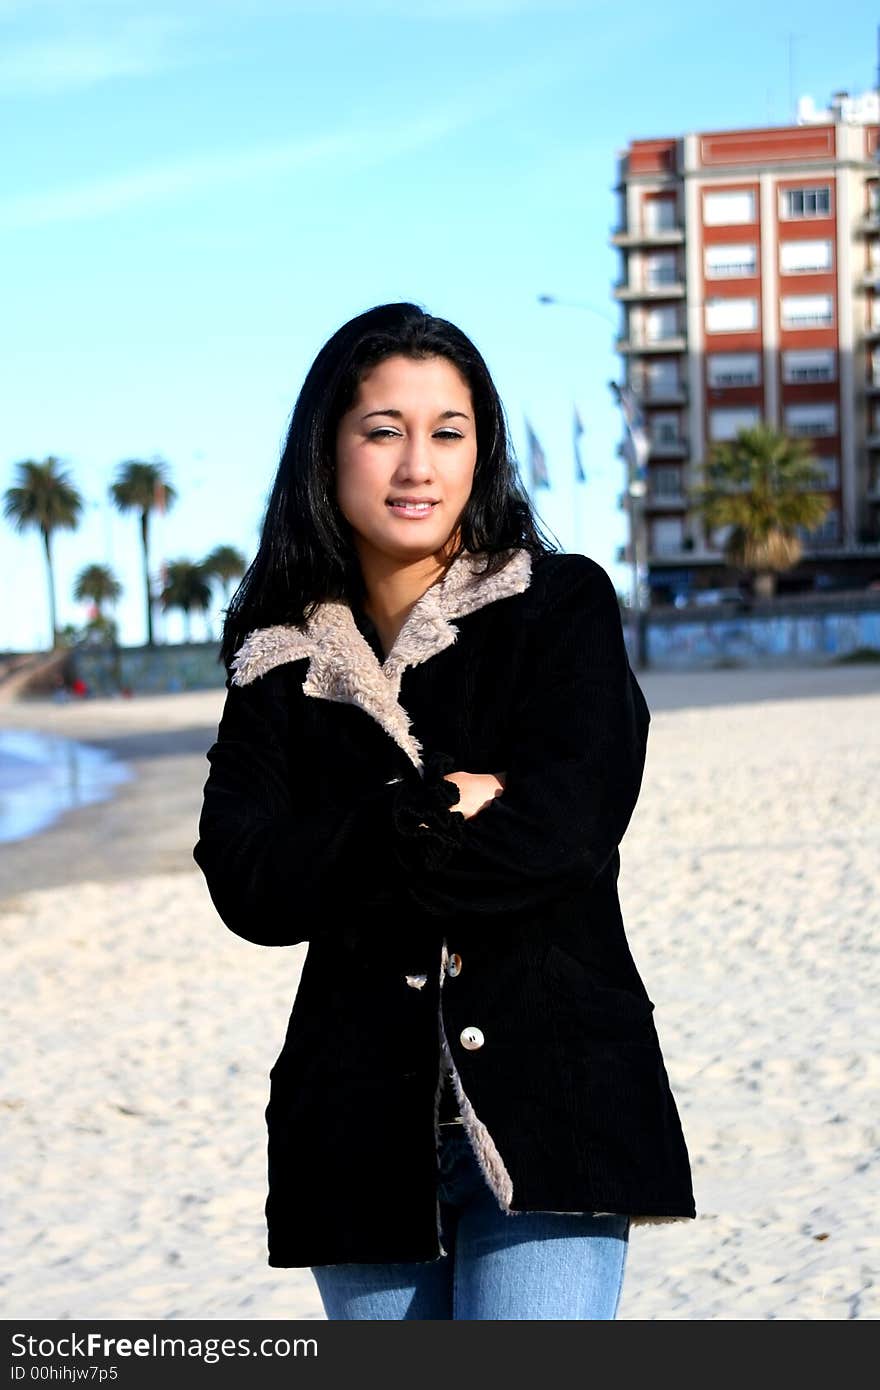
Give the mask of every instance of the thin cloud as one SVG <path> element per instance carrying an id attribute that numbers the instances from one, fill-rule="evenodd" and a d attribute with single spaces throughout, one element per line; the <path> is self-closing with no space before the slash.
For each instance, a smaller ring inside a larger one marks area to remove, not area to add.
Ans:
<path id="1" fill-rule="evenodd" d="M 0 230 L 22 230 L 98 218 L 178 195 L 185 196 L 238 181 L 314 167 L 324 170 L 330 165 L 374 166 L 415 152 L 483 119 L 500 113 L 514 100 L 521 104 L 527 93 L 581 72 L 582 64 L 568 49 L 565 60 L 551 54 L 526 66 L 488 79 L 477 92 L 461 93 L 433 113 L 387 128 L 366 129 L 361 125 L 334 133 L 246 149 L 195 156 L 55 190 L 10 196 L 0 202 Z"/>
<path id="2" fill-rule="evenodd" d="M 148 8 L 139 0 L 0 0 L 0 20 L 7 28 L 0 51 L 0 95 L 17 98 L 59 95 L 116 79 L 149 76 L 181 65 L 211 60 L 210 52 L 178 42 L 186 35 L 200 34 L 204 43 L 210 34 L 222 44 L 224 18 L 248 19 L 251 25 L 308 15 L 329 20 L 336 16 L 392 18 L 401 23 L 511 19 L 519 15 L 577 12 L 584 0 L 420 0 L 416 6 L 409 0 L 210 0 L 179 0 L 174 6 L 157 0 Z M 31 29 L 31 33 L 16 36 L 14 30 Z"/>
<path id="3" fill-rule="evenodd" d="M 462 121 L 458 119 L 429 118 L 409 123 L 406 128 L 366 133 L 361 129 L 281 144 L 180 160 L 114 177 L 44 194 L 23 195 L 0 202 L 0 230 L 19 230 L 96 218 L 180 194 L 190 194 L 265 175 L 281 175 L 294 170 L 356 160 L 361 165 L 385 161 L 412 152 L 452 132 Z"/>
<path id="4" fill-rule="evenodd" d="M 178 45 L 182 35 L 190 30 L 191 24 L 181 16 L 155 15 L 133 15 L 124 19 L 112 32 L 52 34 L 5 42 L 0 50 L 0 94 L 6 97 L 37 97 L 80 90 L 111 79 L 150 76 L 190 60 Z"/>

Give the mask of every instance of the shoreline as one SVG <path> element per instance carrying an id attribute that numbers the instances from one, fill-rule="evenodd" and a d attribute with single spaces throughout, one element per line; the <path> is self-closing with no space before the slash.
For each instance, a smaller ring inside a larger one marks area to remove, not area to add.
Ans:
<path id="1" fill-rule="evenodd" d="M 0 903 L 31 888 L 89 881 L 105 882 L 160 873 L 191 872 L 204 784 L 210 769 L 205 755 L 216 737 L 226 691 L 218 689 L 137 696 L 130 700 L 102 696 L 63 704 L 48 698 L 15 702 L 2 710 L 0 726 L 59 735 L 104 752 L 125 765 L 132 775 L 100 802 L 63 810 L 55 821 L 21 840 L 0 843 Z M 657 723 L 666 715 L 780 702 L 880 695 L 880 667 L 867 663 L 844 666 L 683 672 L 644 672 L 638 677 L 652 713 L 651 743 Z M 136 838 L 121 828 L 135 823 L 142 828 Z"/>

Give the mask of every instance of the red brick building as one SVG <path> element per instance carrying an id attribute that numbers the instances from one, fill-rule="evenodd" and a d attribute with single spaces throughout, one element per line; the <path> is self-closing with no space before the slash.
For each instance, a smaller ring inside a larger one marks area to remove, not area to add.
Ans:
<path id="1" fill-rule="evenodd" d="M 880 574 L 880 213 L 877 104 L 838 98 L 830 110 L 792 126 L 689 134 L 679 138 L 633 140 L 619 158 L 619 217 L 610 242 L 621 251 L 621 275 L 613 291 L 624 318 L 617 349 L 623 359 L 623 377 L 639 395 L 651 439 L 638 545 L 655 603 L 684 590 L 735 583 L 742 577 L 723 563 L 720 532 L 706 534 L 701 518 L 688 506 L 688 491 L 712 442 L 733 437 L 739 427 L 763 420 L 811 442 L 821 463 L 831 509 L 821 529 L 801 535 L 805 555 L 794 571 L 780 577 L 779 592 L 813 588 L 817 582 L 860 586 Z"/>

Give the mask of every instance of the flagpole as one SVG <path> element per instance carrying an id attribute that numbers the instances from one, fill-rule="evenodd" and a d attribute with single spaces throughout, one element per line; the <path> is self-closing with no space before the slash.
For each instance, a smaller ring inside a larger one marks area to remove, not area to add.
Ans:
<path id="1" fill-rule="evenodd" d="M 632 584 L 632 608 L 633 648 L 637 670 L 644 670 L 648 667 L 646 628 L 641 600 L 640 557 L 640 504 L 646 490 L 644 479 L 639 475 L 643 473 L 642 442 L 636 436 L 635 417 L 638 411 L 638 403 L 633 395 L 625 396 L 624 391 L 615 381 L 607 384 L 623 414 L 628 443 L 624 450 L 627 467 L 627 501 L 630 517 Z"/>
<path id="2" fill-rule="evenodd" d="M 575 543 L 580 553 L 584 553 L 584 503 L 579 491 L 579 485 L 588 481 L 587 476 L 583 473 L 578 456 L 578 436 L 583 433 L 582 423 L 575 434 L 574 445 L 576 464 L 576 471 L 573 494 L 573 500 Z M 537 300 L 539 304 L 573 308 L 594 314 L 617 328 L 617 321 L 608 314 L 607 310 L 590 303 L 581 301 L 570 301 L 549 293 L 537 294 Z"/>

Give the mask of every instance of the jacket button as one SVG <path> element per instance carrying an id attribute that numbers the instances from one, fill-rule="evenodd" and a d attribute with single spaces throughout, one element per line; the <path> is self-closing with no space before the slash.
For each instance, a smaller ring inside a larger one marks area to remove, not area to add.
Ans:
<path id="1" fill-rule="evenodd" d="M 455 977 L 461 972 L 462 964 L 461 956 L 457 953 L 453 953 L 448 959 L 447 968 L 447 974 L 451 977 Z"/>
<path id="2" fill-rule="evenodd" d="M 468 1050 L 475 1050 L 481 1047 L 485 1043 L 484 1035 L 478 1027 L 470 1026 L 462 1030 L 460 1036 L 460 1040 L 463 1046 Z"/>

